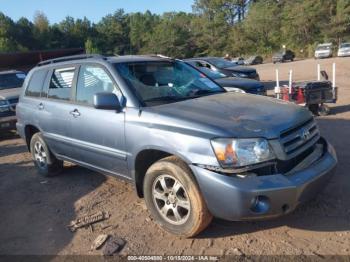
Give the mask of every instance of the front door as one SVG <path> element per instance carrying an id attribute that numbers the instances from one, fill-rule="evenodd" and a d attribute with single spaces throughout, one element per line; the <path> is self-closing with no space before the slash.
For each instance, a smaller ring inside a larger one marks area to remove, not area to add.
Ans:
<path id="1" fill-rule="evenodd" d="M 94 94 L 101 92 L 108 92 L 115 93 L 120 100 L 122 96 L 119 88 L 111 76 L 105 68 L 99 65 L 91 64 L 85 64 L 80 66 L 76 87 L 75 102 L 71 105 L 72 131 L 72 137 L 76 145 L 76 154 L 75 159 L 93 167 L 99 168 L 100 170 L 112 172 L 116 174 L 124 176 L 128 173 L 127 170 L 124 127 L 125 113 L 122 111 L 94 109 L 93 104 L 93 100 Z"/>

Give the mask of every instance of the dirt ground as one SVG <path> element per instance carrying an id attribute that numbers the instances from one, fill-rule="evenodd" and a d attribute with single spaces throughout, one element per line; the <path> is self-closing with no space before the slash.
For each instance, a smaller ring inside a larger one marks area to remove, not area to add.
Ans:
<path id="1" fill-rule="evenodd" d="M 332 62 L 337 62 L 337 84 L 339 88 L 339 102 L 332 106 L 332 114 L 326 117 L 318 117 L 318 122 L 322 133 L 336 148 L 339 160 L 339 165 L 336 173 L 330 183 L 316 199 L 300 207 L 291 214 L 274 220 L 254 222 L 229 222 L 215 219 L 207 230 L 194 239 L 179 238 L 160 230 L 151 219 L 142 201 L 137 198 L 132 186 L 116 179 L 72 165 L 67 166 L 61 175 L 49 179 L 40 177 L 36 172 L 26 147 L 21 139 L 14 135 L 6 134 L 0 138 L 0 254 L 100 254 L 100 251 L 90 251 L 91 244 L 96 237 L 103 232 L 123 238 L 128 242 L 120 254 L 179 255 L 281 255 L 285 254 L 322 256 L 333 254 L 350 255 L 350 162 L 350 84 L 350 58 L 339 59 L 335 58 L 319 61 L 307 60 L 277 65 L 280 69 L 281 79 L 288 80 L 288 69 L 294 69 L 295 80 L 308 80 L 316 78 L 316 65 L 318 61 L 330 74 Z M 103 223 L 96 224 L 93 229 L 79 229 L 75 234 L 66 229 L 69 222 L 79 216 L 101 210 L 111 212 L 111 217 Z M 264 64 L 257 67 L 263 81 L 269 86 L 273 86 L 275 64 Z"/>

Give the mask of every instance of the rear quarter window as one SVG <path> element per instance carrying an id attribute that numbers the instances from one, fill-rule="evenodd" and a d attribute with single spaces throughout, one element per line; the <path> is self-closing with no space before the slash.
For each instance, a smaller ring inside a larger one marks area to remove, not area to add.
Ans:
<path id="1" fill-rule="evenodd" d="M 31 97 L 40 97 L 43 87 L 48 71 L 46 70 L 39 70 L 34 72 L 29 82 L 25 92 L 25 95 Z"/>

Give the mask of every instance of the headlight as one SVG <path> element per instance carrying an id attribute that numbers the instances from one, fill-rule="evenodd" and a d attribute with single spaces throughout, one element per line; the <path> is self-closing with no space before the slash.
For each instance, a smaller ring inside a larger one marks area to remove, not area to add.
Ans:
<path id="1" fill-rule="evenodd" d="M 234 92 L 243 93 L 247 93 L 245 91 L 239 88 L 233 87 L 224 87 L 225 90 L 229 92 Z"/>
<path id="2" fill-rule="evenodd" d="M 8 100 L 0 100 L 0 112 L 5 112 L 9 111 L 9 105 L 7 101 Z"/>
<path id="3" fill-rule="evenodd" d="M 232 72 L 232 76 L 237 77 L 245 78 L 249 76 L 248 75 L 243 73 L 238 73 L 234 72 L 233 74 Z"/>
<path id="4" fill-rule="evenodd" d="M 268 141 L 265 139 L 260 138 L 254 139 L 215 139 L 211 141 L 214 152 L 222 168 L 233 168 L 242 167 L 267 161 L 275 158 L 274 154 L 270 148 Z"/>

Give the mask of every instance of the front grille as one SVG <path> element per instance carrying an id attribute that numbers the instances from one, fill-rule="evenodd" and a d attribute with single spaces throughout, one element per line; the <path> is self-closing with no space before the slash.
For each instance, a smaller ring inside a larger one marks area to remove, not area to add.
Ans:
<path id="1" fill-rule="evenodd" d="M 315 144 L 320 137 L 320 134 L 317 126 L 313 118 L 297 126 L 287 130 L 281 133 L 280 138 L 280 142 L 282 147 L 284 151 L 287 156 L 294 156 L 304 151 L 310 147 Z"/>
<path id="2" fill-rule="evenodd" d="M 19 98 L 11 98 L 13 99 L 8 99 L 9 104 L 17 104 L 19 100 Z"/>
<path id="3" fill-rule="evenodd" d="M 277 162 L 276 169 L 277 167 L 277 172 L 280 173 L 284 174 L 290 171 L 291 170 L 301 162 L 314 151 L 315 146 L 312 146 L 305 151 L 293 158 L 285 161 L 282 161 L 278 160 Z"/>
<path id="4" fill-rule="evenodd" d="M 16 115 L 16 112 L 14 111 L 7 111 L 5 112 L 0 112 L 0 117 L 8 117 Z"/>

